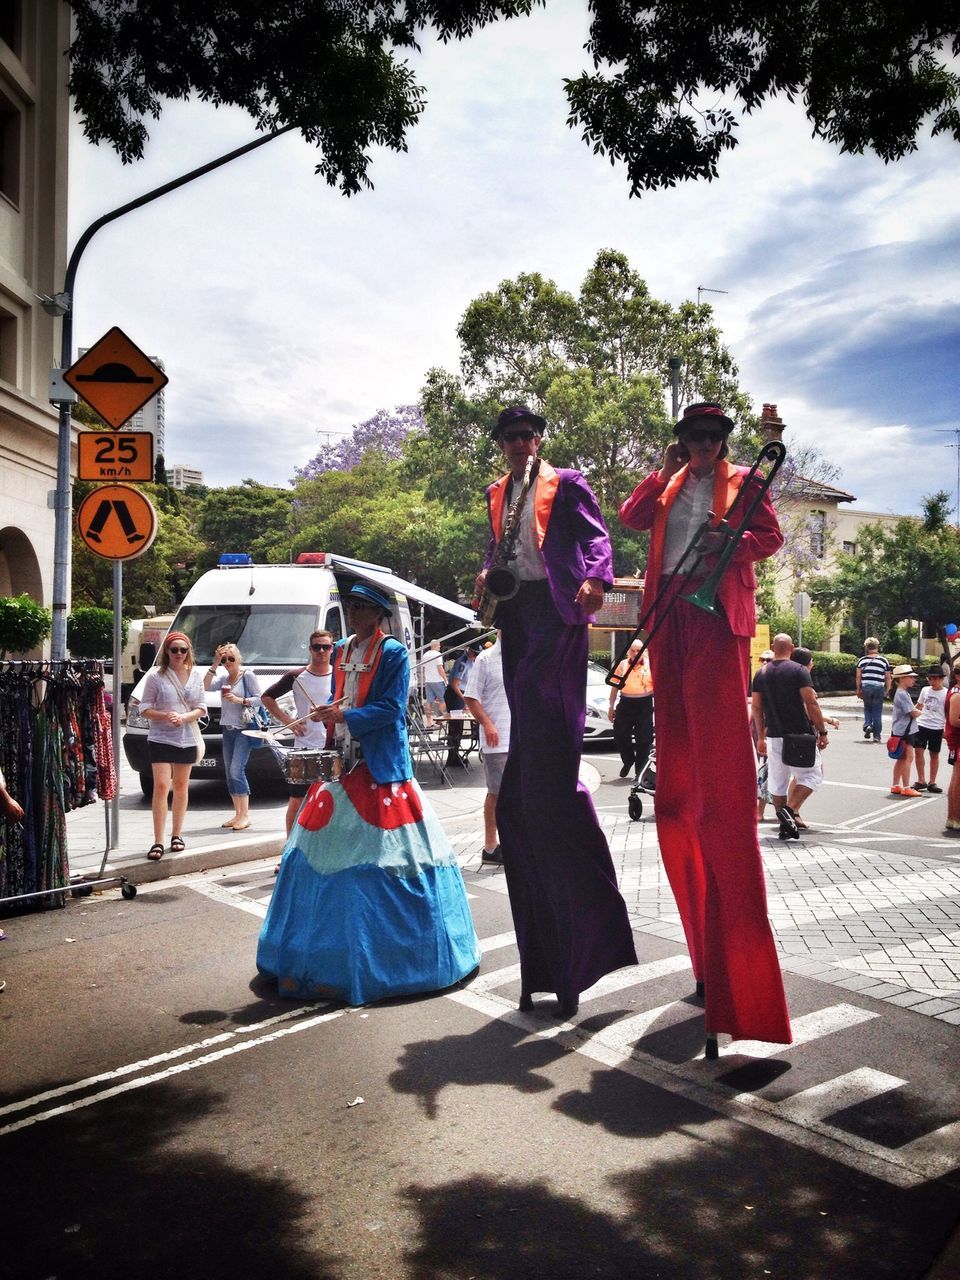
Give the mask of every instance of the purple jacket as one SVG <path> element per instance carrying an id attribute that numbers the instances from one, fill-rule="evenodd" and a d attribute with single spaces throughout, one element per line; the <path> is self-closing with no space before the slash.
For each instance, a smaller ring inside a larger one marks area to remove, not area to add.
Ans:
<path id="1" fill-rule="evenodd" d="M 593 615 L 584 615 L 573 602 L 585 578 L 597 578 L 608 587 L 613 583 L 612 550 L 607 529 L 595 496 L 584 478 L 578 471 L 567 469 L 556 470 L 541 460 L 536 488 L 534 510 L 538 546 L 541 552 L 553 602 L 563 622 L 571 626 L 588 623 Z M 492 560 L 502 523 L 504 501 L 510 478 L 509 473 L 486 490 L 491 533 L 483 568 L 488 568 Z"/>

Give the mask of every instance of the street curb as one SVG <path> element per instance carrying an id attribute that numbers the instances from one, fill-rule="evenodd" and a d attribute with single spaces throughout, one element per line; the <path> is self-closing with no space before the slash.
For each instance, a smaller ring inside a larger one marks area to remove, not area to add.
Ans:
<path id="1" fill-rule="evenodd" d="M 285 841 L 283 833 L 279 830 L 274 836 L 258 837 L 245 841 L 213 845 L 176 854 L 167 852 L 159 862 L 145 860 L 132 862 L 123 860 L 108 861 L 103 877 L 121 876 L 132 884 L 143 884 L 244 862 L 251 862 L 270 857 L 279 858 Z"/>

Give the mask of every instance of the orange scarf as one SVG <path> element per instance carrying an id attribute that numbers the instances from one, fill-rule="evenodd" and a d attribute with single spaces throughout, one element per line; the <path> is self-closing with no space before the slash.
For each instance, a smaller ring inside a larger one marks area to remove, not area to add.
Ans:
<path id="1" fill-rule="evenodd" d="M 538 549 L 542 548 L 553 504 L 559 485 L 559 475 L 546 461 L 541 460 L 537 476 L 534 505 L 535 529 Z M 499 541 L 503 525 L 505 500 L 512 473 L 508 473 L 489 487 L 490 518 L 492 531 L 495 541 Z"/>

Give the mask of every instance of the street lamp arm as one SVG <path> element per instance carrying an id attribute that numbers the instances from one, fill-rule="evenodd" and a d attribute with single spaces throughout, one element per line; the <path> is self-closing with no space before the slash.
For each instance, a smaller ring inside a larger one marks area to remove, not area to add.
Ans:
<path id="1" fill-rule="evenodd" d="M 61 401 L 59 407 L 57 470 L 57 485 L 54 496 L 54 574 L 52 607 L 51 658 L 60 660 L 66 656 L 66 605 L 70 551 L 71 513 L 70 476 L 71 408 L 69 401 Z M 61 332 L 61 369 L 67 369 L 72 362 L 73 342 L 74 291 L 76 275 L 82 255 L 92 238 L 103 226 L 204 175 L 296 128 L 297 124 L 290 124 L 266 134 L 150 191 L 103 215 L 88 226 L 75 245 L 67 264 L 63 294 L 57 295 L 65 304 Z"/>

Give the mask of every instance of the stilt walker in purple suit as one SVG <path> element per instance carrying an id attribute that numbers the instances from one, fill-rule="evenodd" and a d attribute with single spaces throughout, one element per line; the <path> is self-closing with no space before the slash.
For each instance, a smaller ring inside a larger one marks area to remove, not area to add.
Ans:
<path id="1" fill-rule="evenodd" d="M 595 497 L 580 472 L 554 469 L 537 457 L 545 420 L 522 406 L 501 412 L 494 433 L 511 471 L 487 490 L 491 535 L 484 571 L 476 579 L 481 608 L 499 598 L 495 619 L 502 630 L 503 676 L 511 714 L 510 748 L 497 803 L 496 819 L 521 960 L 521 1009 L 530 1009 L 534 992 L 554 992 L 563 1018 L 576 1014 L 580 994 L 607 973 L 637 962 L 626 906 L 618 890 L 612 859 L 590 797 L 578 779 L 585 715 L 588 624 L 613 579 L 611 542 Z M 503 582 L 504 564 L 515 573 L 517 589 L 511 597 L 493 587 Z"/>

